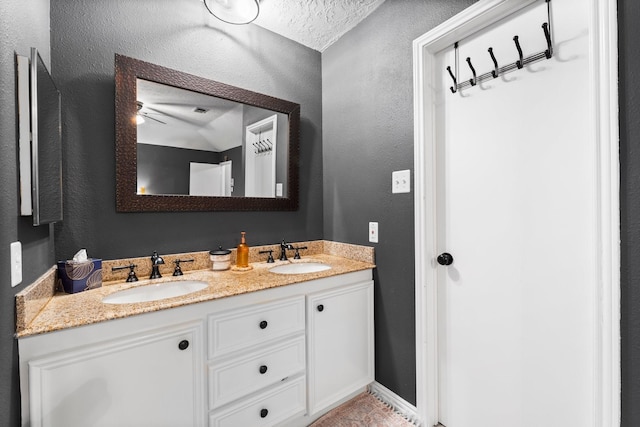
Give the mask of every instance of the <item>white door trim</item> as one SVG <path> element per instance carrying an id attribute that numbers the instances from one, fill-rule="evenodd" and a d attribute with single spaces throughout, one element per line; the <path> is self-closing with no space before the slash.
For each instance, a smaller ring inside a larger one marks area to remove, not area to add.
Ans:
<path id="1" fill-rule="evenodd" d="M 594 427 L 612 427 L 620 425 L 620 272 L 619 191 L 619 159 L 617 43 L 617 0 L 588 0 L 591 20 L 590 43 L 590 80 L 592 127 L 596 145 L 599 175 L 594 183 L 598 198 L 596 226 L 599 240 L 598 267 L 599 272 L 594 324 L 595 360 Z M 422 425 L 430 427 L 438 423 L 437 282 L 432 265 L 437 255 L 436 241 L 435 108 L 435 57 L 437 53 L 466 37 L 532 3 L 537 0 L 481 0 L 414 41 L 413 46 L 414 70 L 414 136 L 415 240 L 416 367 L 416 406 Z"/>

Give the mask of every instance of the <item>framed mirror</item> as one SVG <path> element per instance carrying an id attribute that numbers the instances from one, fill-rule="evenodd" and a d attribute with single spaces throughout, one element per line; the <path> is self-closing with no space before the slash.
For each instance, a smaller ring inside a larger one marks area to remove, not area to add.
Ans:
<path id="1" fill-rule="evenodd" d="M 117 54 L 115 58 L 116 168 L 116 208 L 118 212 L 250 210 L 298 210 L 298 198 L 300 105 L 294 103 Z"/>

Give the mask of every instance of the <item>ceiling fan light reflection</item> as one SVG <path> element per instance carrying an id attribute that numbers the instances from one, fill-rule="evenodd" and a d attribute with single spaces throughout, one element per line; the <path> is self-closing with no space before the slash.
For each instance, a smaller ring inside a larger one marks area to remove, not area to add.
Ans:
<path id="1" fill-rule="evenodd" d="M 213 16 L 222 21 L 227 23 L 239 25 L 243 24 L 247 24 L 253 21 L 258 17 L 259 11 L 259 0 L 203 0 L 206 8 Z"/>
<path id="2" fill-rule="evenodd" d="M 136 116 L 136 123 L 139 125 L 144 123 L 145 121 L 144 117 L 143 117 L 139 114 L 137 115 Z"/>

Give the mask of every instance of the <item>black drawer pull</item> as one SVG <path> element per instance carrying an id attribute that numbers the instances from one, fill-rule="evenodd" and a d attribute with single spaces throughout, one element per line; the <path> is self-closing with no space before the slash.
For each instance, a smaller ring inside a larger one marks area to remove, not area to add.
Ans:
<path id="1" fill-rule="evenodd" d="M 183 340 L 179 343 L 178 347 L 180 350 L 184 350 L 188 348 L 189 346 L 189 341 L 187 340 Z"/>
<path id="2" fill-rule="evenodd" d="M 263 418 L 267 417 L 268 413 L 268 410 L 266 409 L 261 409 L 260 413 L 260 417 Z"/>
<path id="3" fill-rule="evenodd" d="M 317 306 L 317 311 L 322 312 L 324 310 L 324 306 L 321 304 Z"/>
<path id="4" fill-rule="evenodd" d="M 263 329 L 267 328 L 268 324 L 268 322 L 263 320 L 263 321 L 260 322 L 259 326 L 262 330 Z"/>
<path id="5" fill-rule="evenodd" d="M 266 373 L 268 369 L 266 365 L 261 365 L 259 369 L 260 374 L 264 374 Z"/>

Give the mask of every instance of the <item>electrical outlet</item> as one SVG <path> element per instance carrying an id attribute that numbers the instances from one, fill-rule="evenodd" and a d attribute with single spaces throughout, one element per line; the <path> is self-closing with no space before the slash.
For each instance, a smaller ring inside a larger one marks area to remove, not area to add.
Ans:
<path id="1" fill-rule="evenodd" d="M 11 268 L 11 286 L 14 287 L 22 282 L 22 255 L 21 242 L 17 241 L 10 244 Z"/>
<path id="2" fill-rule="evenodd" d="M 378 222 L 369 222 L 369 242 L 378 243 Z"/>
<path id="3" fill-rule="evenodd" d="M 392 172 L 392 193 L 410 193 L 410 170 L 403 170 L 401 171 L 396 171 Z"/>

